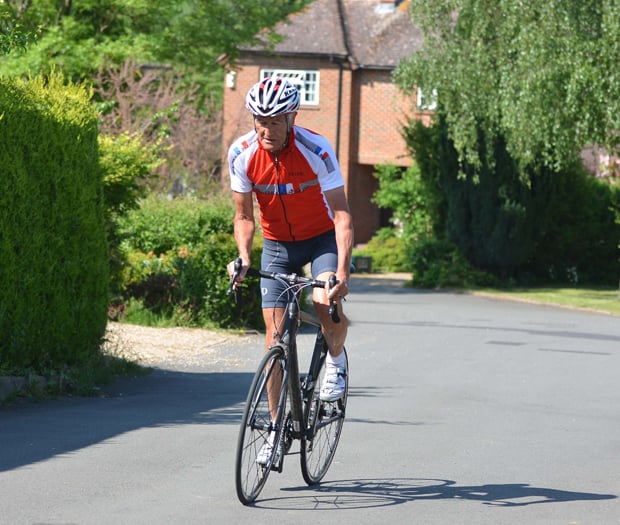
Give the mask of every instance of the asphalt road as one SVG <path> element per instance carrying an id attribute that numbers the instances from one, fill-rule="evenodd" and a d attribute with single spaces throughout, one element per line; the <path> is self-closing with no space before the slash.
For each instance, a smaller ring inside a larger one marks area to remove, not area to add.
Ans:
<path id="1" fill-rule="evenodd" d="M 240 357 L 227 369 L 155 370 L 151 376 L 114 384 L 102 398 L 72 398 L 0 408 L 0 524 L 108 525 L 245 523 L 260 524 L 282 523 L 506 525 L 517 524 L 620 525 L 620 318 L 451 293 L 429 293 L 399 288 L 395 280 L 355 279 L 346 309 L 353 322 L 348 341 L 351 386 L 347 420 L 335 460 L 322 485 L 310 488 L 303 483 L 296 454 L 287 457 L 284 474 L 273 473 L 255 506 L 243 507 L 235 496 L 233 470 L 237 427 L 246 393 L 261 352 L 262 338 L 221 350 Z"/>

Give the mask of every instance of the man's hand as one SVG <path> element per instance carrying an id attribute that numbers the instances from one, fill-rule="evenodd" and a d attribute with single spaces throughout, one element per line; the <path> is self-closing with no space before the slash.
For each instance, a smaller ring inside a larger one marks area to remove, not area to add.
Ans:
<path id="1" fill-rule="evenodd" d="M 348 295 L 349 291 L 348 285 L 348 281 L 345 277 L 344 279 L 338 279 L 336 284 L 332 287 L 329 286 L 329 280 L 327 284 L 326 291 L 328 298 L 336 300 L 342 300 Z"/>
<path id="2" fill-rule="evenodd" d="M 234 278 L 233 289 L 236 289 L 239 284 L 242 283 L 250 266 L 250 261 L 245 261 L 240 257 L 230 262 L 227 266 L 227 270 L 230 278 L 232 281 Z"/>

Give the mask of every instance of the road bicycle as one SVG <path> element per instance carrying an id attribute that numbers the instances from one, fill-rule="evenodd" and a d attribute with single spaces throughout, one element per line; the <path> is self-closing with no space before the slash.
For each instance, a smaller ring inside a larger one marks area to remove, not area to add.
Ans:
<path id="1" fill-rule="evenodd" d="M 336 401 L 321 401 L 319 392 L 325 371 L 325 360 L 328 350 L 317 318 L 301 309 L 302 291 L 307 288 L 326 287 L 327 282 L 296 275 L 249 269 L 247 275 L 277 280 L 286 286 L 287 304 L 281 334 L 263 357 L 254 376 L 247 398 L 240 427 L 236 451 L 235 480 L 238 498 L 245 506 L 254 502 L 263 488 L 271 471 L 283 472 L 284 457 L 292 453 L 292 443 L 298 439 L 302 477 L 309 486 L 319 483 L 325 475 L 333 460 L 343 427 L 348 393 L 348 378 L 344 378 L 346 385 L 344 395 Z M 302 322 L 316 329 L 316 337 L 308 371 L 305 375 L 300 375 L 297 346 L 297 333 Z M 335 322 L 340 322 L 335 302 L 330 300 L 330 314 Z M 229 291 L 231 291 L 241 268 L 241 261 L 237 260 Z M 329 281 L 330 287 L 336 284 L 335 275 Z M 276 399 L 269 400 L 268 389 Z M 268 454 L 261 454 L 267 445 Z M 344 349 L 347 373 L 348 362 Z"/>

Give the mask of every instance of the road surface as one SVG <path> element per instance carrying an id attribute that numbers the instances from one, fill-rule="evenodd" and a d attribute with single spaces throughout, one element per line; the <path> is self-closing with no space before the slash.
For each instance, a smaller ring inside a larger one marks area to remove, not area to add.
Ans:
<path id="1" fill-rule="evenodd" d="M 335 461 L 321 486 L 307 488 L 301 476 L 297 455 L 287 456 L 284 474 L 273 473 L 255 506 L 243 507 L 235 496 L 233 469 L 237 429 L 245 396 L 262 350 L 262 335 L 225 339 L 201 361 L 192 347 L 192 363 L 168 359 L 148 377 L 123 381 L 108 387 L 101 398 L 67 398 L 0 408 L 0 523 L 14 525 L 51 524 L 107 525 L 245 523 L 259 524 L 296 523 L 463 525 L 620 525 L 620 318 L 460 294 L 402 289 L 400 280 L 355 278 L 346 309 L 353 323 L 349 334 L 350 394 L 347 419 Z"/>

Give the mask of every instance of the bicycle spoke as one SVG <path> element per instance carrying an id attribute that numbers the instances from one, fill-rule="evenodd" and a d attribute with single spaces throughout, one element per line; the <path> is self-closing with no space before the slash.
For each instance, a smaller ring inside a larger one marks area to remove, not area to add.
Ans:
<path id="1" fill-rule="evenodd" d="M 280 430 L 284 415 L 284 408 L 281 402 L 276 419 L 272 420 L 268 396 L 268 383 L 272 377 L 282 382 L 286 375 L 282 373 L 281 367 L 283 352 L 282 348 L 274 348 L 265 355 L 254 378 L 245 408 L 238 439 L 235 475 L 237 494 L 241 502 L 247 505 L 254 501 L 264 486 L 272 467 L 274 455 L 268 456 L 265 461 L 259 460 L 261 450 L 271 440 L 274 445 L 274 450 L 278 446 L 279 434 L 274 440 L 273 433 Z M 286 401 L 286 389 L 280 383 L 280 391 L 285 393 L 281 400 Z"/>
<path id="2" fill-rule="evenodd" d="M 335 454 L 344 421 L 348 390 L 348 378 L 344 396 L 340 399 L 332 402 L 325 402 L 320 400 L 318 390 L 313 393 L 311 404 L 305 411 L 308 434 L 302 441 L 301 454 L 301 462 L 302 474 L 307 484 L 312 485 L 318 483 L 326 474 Z M 321 383 L 325 367 L 323 363 L 319 377 L 316 383 L 318 389 Z"/>

